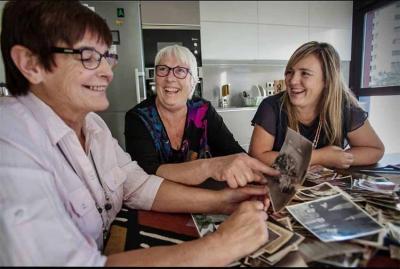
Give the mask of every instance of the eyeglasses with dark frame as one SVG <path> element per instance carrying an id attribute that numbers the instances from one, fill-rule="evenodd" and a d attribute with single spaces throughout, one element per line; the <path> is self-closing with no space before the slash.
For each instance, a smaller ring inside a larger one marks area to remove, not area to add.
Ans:
<path id="1" fill-rule="evenodd" d="M 187 68 L 179 66 L 174 67 L 170 67 L 166 65 L 156 65 L 155 67 L 156 71 L 156 75 L 160 77 L 164 77 L 168 76 L 171 70 L 174 76 L 179 79 L 185 79 L 188 74 L 192 75 L 189 68 Z"/>
<path id="2" fill-rule="evenodd" d="M 80 59 L 82 63 L 82 64 L 86 69 L 93 70 L 99 67 L 102 58 L 104 57 L 110 66 L 113 68 L 117 65 L 118 61 L 118 55 L 114 54 L 112 54 L 107 51 L 103 54 L 102 54 L 93 48 L 88 47 L 76 49 L 56 47 L 52 47 L 52 49 L 51 49 L 53 53 L 74 54 L 80 54 Z"/>

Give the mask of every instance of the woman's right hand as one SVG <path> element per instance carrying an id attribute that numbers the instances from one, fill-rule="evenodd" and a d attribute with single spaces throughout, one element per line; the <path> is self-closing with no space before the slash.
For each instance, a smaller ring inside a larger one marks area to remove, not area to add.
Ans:
<path id="1" fill-rule="evenodd" d="M 268 242 L 268 232 L 266 220 L 267 220 L 268 216 L 264 209 L 270 205 L 264 205 L 264 203 L 259 201 L 247 201 L 242 203 L 236 211 L 226 220 L 219 226 L 216 232 L 212 234 L 219 244 L 224 244 L 226 252 L 219 255 L 229 255 L 228 260 L 235 261 L 255 251 Z"/>
<path id="2" fill-rule="evenodd" d="M 260 161 L 244 153 L 240 153 L 231 155 L 230 155 L 208 159 L 209 163 L 209 169 L 211 169 L 212 173 L 211 177 L 218 181 L 226 181 L 229 187 L 234 188 L 246 186 L 245 185 L 250 182 L 259 182 L 266 183 L 266 179 L 263 174 L 274 176 L 278 176 L 280 172 L 266 165 Z"/>
<path id="3" fill-rule="evenodd" d="M 352 154 L 337 146 L 330 145 L 314 151 L 317 151 L 319 156 L 320 161 L 318 162 L 317 160 L 314 164 L 319 164 L 326 167 L 345 169 L 349 168 L 352 164 L 354 160 L 353 154 Z"/>

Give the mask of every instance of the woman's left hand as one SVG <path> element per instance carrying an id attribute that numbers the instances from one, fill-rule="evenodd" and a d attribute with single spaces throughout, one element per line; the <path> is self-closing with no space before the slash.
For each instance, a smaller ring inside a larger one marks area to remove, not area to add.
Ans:
<path id="1" fill-rule="evenodd" d="M 220 205 L 218 209 L 218 213 L 225 214 L 230 214 L 237 209 L 240 204 L 244 201 L 249 200 L 258 200 L 264 202 L 264 210 L 266 211 L 269 206 L 268 187 L 264 186 L 248 185 L 249 186 L 234 189 L 228 188 L 218 191 L 218 194 L 221 198 Z"/>

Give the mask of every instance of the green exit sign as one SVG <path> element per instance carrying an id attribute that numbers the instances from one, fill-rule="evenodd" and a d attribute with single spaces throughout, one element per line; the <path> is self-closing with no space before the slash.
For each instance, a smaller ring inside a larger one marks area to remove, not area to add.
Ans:
<path id="1" fill-rule="evenodd" d="M 117 8 L 117 17 L 119 18 L 123 18 L 124 16 L 124 8 Z"/>

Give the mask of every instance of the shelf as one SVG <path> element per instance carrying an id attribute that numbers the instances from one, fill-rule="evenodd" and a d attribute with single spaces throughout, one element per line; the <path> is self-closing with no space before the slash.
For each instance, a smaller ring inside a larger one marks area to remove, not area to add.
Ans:
<path id="1" fill-rule="evenodd" d="M 216 107 L 216 111 L 219 112 L 224 112 L 241 111 L 246 111 L 255 110 L 259 107 L 257 106 L 253 106 L 255 107 L 228 107 L 226 108 Z"/>

